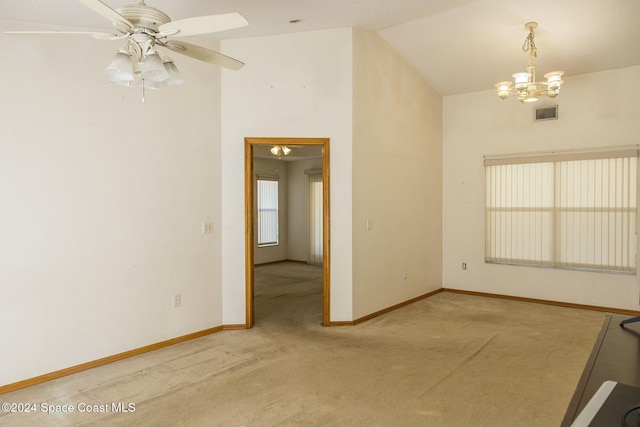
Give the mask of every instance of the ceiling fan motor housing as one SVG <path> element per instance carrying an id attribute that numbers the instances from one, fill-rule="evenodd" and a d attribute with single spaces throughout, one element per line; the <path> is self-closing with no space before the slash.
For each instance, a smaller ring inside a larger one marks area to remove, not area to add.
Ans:
<path id="1" fill-rule="evenodd" d="M 148 6 L 141 2 L 140 4 L 130 5 L 126 5 L 121 8 L 117 9 L 117 12 L 129 21 L 134 27 L 149 29 L 158 32 L 159 26 L 171 22 L 170 17 L 158 9 Z M 118 22 L 114 22 L 114 27 L 119 31 L 126 34 L 131 30 L 124 24 Z"/>

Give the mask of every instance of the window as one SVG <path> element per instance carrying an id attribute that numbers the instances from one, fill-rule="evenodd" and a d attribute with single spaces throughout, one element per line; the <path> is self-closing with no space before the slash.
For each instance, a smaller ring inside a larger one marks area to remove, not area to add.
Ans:
<path id="1" fill-rule="evenodd" d="M 278 224 L 278 183 L 277 178 L 272 178 L 258 177 L 257 182 L 257 206 L 258 222 L 257 220 L 258 247 L 273 246 L 278 245 L 279 241 Z"/>
<path id="2" fill-rule="evenodd" d="M 636 273 L 636 228 L 637 212 L 636 193 L 638 148 L 603 152 L 554 154 L 513 158 L 494 158 L 485 160 L 486 190 L 486 234 L 485 261 L 491 263 L 535 265 L 563 268 L 626 272 Z"/>

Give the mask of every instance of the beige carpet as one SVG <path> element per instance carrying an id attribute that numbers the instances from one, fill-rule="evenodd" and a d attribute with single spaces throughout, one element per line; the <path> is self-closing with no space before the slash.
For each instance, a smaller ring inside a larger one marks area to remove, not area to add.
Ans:
<path id="1" fill-rule="evenodd" d="M 256 267 L 256 326 L 252 330 L 222 332 L 27 389 L 0 396 L 0 402 L 46 402 L 50 404 L 105 405 L 111 410 L 111 402 L 135 403 L 135 413 L 74 413 L 65 415 L 25 414 L 0 414 L 0 425 L 197 425 L 220 426 L 559 426 L 603 321 L 604 313 L 449 293 L 442 293 L 354 327 L 326 328 L 321 327 L 321 275 L 318 267 L 292 263 Z"/>

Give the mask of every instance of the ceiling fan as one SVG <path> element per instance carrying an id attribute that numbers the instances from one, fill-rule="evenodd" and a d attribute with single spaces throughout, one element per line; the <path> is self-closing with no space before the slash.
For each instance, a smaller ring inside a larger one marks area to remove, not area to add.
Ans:
<path id="1" fill-rule="evenodd" d="M 177 85 L 183 82 L 173 61 L 160 47 L 205 62 L 234 70 L 240 69 L 244 63 L 207 48 L 182 41 L 169 40 L 170 37 L 182 37 L 217 32 L 247 26 L 248 22 L 240 13 L 231 13 L 202 16 L 172 21 L 169 16 L 160 10 L 146 5 L 144 0 L 139 0 L 139 4 L 129 4 L 115 10 L 100 0 L 77 0 L 82 4 L 111 21 L 117 33 L 107 32 L 39 31 L 6 31 L 5 34 L 15 35 L 60 36 L 90 36 L 99 40 L 125 40 L 126 44 L 116 53 L 106 71 L 111 81 L 117 84 L 132 87 L 138 86 L 155 88 Z"/>

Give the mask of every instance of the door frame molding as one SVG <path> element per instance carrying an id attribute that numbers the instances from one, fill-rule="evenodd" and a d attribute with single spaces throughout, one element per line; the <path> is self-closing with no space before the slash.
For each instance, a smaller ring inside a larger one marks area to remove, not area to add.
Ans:
<path id="1" fill-rule="evenodd" d="M 322 320 L 323 326 L 330 326 L 331 322 L 330 317 L 330 197 L 329 138 L 314 138 L 246 137 L 244 141 L 245 199 L 245 286 L 246 328 L 252 328 L 254 323 L 254 306 L 253 302 L 254 290 L 254 213 L 255 209 L 254 202 L 254 188 L 253 147 L 264 145 L 294 145 L 317 146 L 322 147 L 323 207 L 323 261 L 322 265 L 323 287 L 323 311 Z"/>

